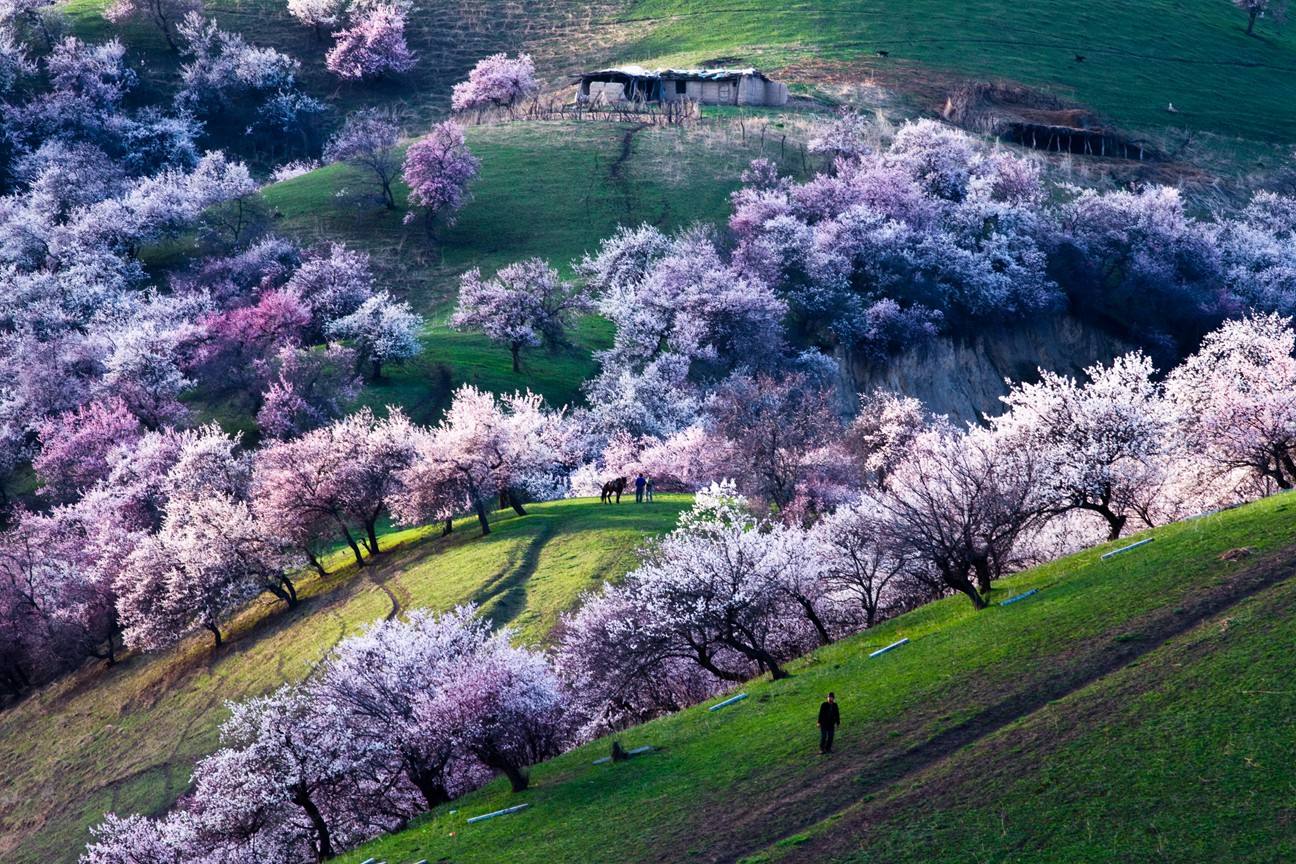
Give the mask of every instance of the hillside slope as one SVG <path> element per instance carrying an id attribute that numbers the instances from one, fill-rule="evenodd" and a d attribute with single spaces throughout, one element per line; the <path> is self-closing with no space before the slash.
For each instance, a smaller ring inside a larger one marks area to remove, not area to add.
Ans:
<path id="1" fill-rule="evenodd" d="M 460 275 L 475 266 L 488 275 L 511 263 L 537 255 L 571 277 L 571 264 L 623 226 L 648 223 L 668 232 L 696 223 L 723 224 L 729 215 L 729 197 L 749 161 L 763 155 L 780 163 L 785 171 L 799 176 L 803 156 L 797 143 L 783 144 L 782 134 L 799 143 L 795 119 L 771 113 L 744 124 L 718 117 L 696 127 L 656 127 L 597 121 L 527 122 L 469 127 L 466 138 L 483 166 L 457 222 L 430 240 L 421 222 L 404 225 L 406 186 L 396 184 L 397 210 L 386 210 L 372 200 L 373 179 L 346 165 L 332 165 L 265 188 L 262 198 L 272 218 L 270 229 L 307 245 L 337 241 L 370 254 L 378 285 L 408 300 L 427 320 L 421 356 L 387 371 L 383 380 L 368 384 L 362 401 L 376 408 L 397 403 L 418 423 L 436 422 L 457 385 L 467 382 L 497 393 L 530 388 L 556 406 L 580 400 L 580 384 L 597 371 L 591 353 L 611 343 L 610 325 L 590 315 L 572 335 L 572 345 L 553 351 L 538 349 L 524 351 L 522 373 L 513 373 L 508 350 L 475 333 L 452 332 L 446 322 L 456 303 Z M 180 267 L 200 250 L 185 244 L 173 244 L 157 253 L 155 268 Z M 226 428 L 253 429 L 252 418 L 228 412 L 215 415 Z"/>
<path id="2" fill-rule="evenodd" d="M 224 701 L 265 693 L 285 682 L 300 680 L 337 641 L 375 620 L 415 606 L 445 609 L 472 601 L 499 626 L 510 625 L 529 643 L 542 643 L 558 618 L 583 592 L 629 570 L 645 537 L 668 530 L 687 503 L 686 496 L 659 495 L 652 506 L 605 507 L 590 499 L 534 504 L 527 517 L 500 514 L 491 535 L 481 539 L 467 519 L 450 539 L 429 539 L 425 529 L 386 535 L 383 545 L 397 547 L 381 563 L 357 573 L 353 567 L 342 567 L 327 580 L 302 579 L 300 608 L 289 612 L 267 598 L 255 604 L 229 627 L 229 643 L 213 657 L 207 639 L 192 639 L 174 651 L 154 656 L 132 656 L 110 670 L 93 664 L 0 714 L 0 859 L 7 863 L 75 861 L 88 837 L 87 829 L 108 811 L 156 813 L 166 809 L 186 789 L 191 765 L 217 747 L 216 729 L 225 716 Z"/>
<path id="3" fill-rule="evenodd" d="M 1291 497 L 1285 496 L 1157 530 L 1156 542 L 1105 562 L 1096 549 L 1021 574 L 997 586 L 996 600 L 1035 587 L 1040 593 L 1022 602 L 975 613 L 963 599 L 941 601 L 817 653 L 794 667 L 790 680 L 749 683 L 747 701 L 711 714 L 700 707 L 624 732 L 624 746 L 653 745 L 657 751 L 613 767 L 591 765 L 609 745 L 598 741 L 536 768 L 534 789 L 514 796 L 498 783 L 438 811 L 405 833 L 376 841 L 342 860 L 489 862 L 622 861 L 726 861 L 774 858 L 815 861 L 856 854 L 859 861 L 1029 861 L 1047 847 L 1049 860 L 1282 860 L 1291 851 L 1290 774 L 1292 696 L 1280 641 L 1290 633 L 1296 541 Z M 845 718 L 837 754 L 825 759 L 815 754 L 814 708 L 828 689 L 838 691 Z M 514 816 L 468 826 L 465 817 L 522 802 L 532 807 Z M 867 652 L 903 637 L 912 643 L 876 659 Z M 1192 763 L 1188 777 L 1172 782 L 1178 758 Z M 1252 550 L 1241 562 L 1220 557 L 1240 546 Z M 1102 781 L 1104 766 L 1119 766 L 1120 773 Z M 1167 735 L 1198 734 L 1190 743 Z"/>
<path id="4" fill-rule="evenodd" d="M 1009 79 L 1071 97 L 1125 127 L 1141 131 L 1170 127 L 1266 141 L 1290 142 L 1296 135 L 1296 107 L 1285 94 L 1296 65 L 1296 35 L 1265 20 L 1258 23 L 1254 37 L 1245 35 L 1246 16 L 1228 3 L 1215 0 L 1154 0 L 1147 2 L 1041 0 L 1028 4 L 994 0 L 914 0 L 900 4 L 868 0 L 819 0 L 791 3 L 763 0 L 720 6 L 700 0 L 639 0 L 619 18 L 635 35 L 617 48 L 619 58 L 683 65 L 715 58 L 781 69 L 794 80 L 873 81 L 935 96 L 950 76 Z"/>

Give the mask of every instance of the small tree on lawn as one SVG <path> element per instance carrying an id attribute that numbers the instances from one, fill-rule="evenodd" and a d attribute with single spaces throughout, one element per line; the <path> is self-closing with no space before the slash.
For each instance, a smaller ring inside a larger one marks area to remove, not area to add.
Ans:
<path id="1" fill-rule="evenodd" d="M 433 230 L 434 220 L 440 217 L 452 224 L 455 212 L 465 203 L 469 183 L 477 176 L 481 163 L 467 148 L 463 127 L 450 120 L 434 126 L 429 134 L 415 142 L 407 149 L 402 171 L 404 179 L 410 189 L 409 198 L 411 203 L 424 209 L 429 233 Z M 410 212 L 405 221 L 411 221 L 414 215 Z"/>
<path id="2" fill-rule="evenodd" d="M 146 18 L 156 26 L 173 52 L 179 50 L 176 40 L 176 27 L 188 14 L 202 11 L 202 3 L 198 0 L 116 0 L 103 13 L 106 19 L 114 24 L 138 17 Z"/>
<path id="3" fill-rule="evenodd" d="M 418 337 L 423 321 L 406 303 L 397 301 L 385 292 L 379 292 L 362 303 L 356 311 L 329 324 L 325 331 L 332 338 L 347 339 L 352 341 L 362 361 L 369 363 L 371 378 L 380 380 L 383 364 L 403 361 L 418 354 L 421 349 Z"/>
<path id="4" fill-rule="evenodd" d="M 530 55 L 523 53 L 512 59 L 503 52 L 481 59 L 470 72 L 467 80 L 454 85 L 452 100 L 453 111 L 468 111 L 494 106 L 512 108 L 516 103 L 537 93 L 540 87 L 535 77 L 535 67 Z"/>
<path id="5" fill-rule="evenodd" d="M 521 371 L 520 352 L 523 347 L 536 346 L 546 342 L 555 347 L 565 341 L 565 332 L 575 314 L 589 311 L 593 307 L 587 291 L 562 281 L 557 271 L 539 258 L 533 258 L 504 267 L 493 279 L 485 280 L 478 269 L 470 270 L 461 280 L 459 305 L 450 322 L 456 330 L 480 329 L 491 341 L 509 346 L 514 373 Z"/>
<path id="6" fill-rule="evenodd" d="M 382 199 L 387 209 L 395 209 L 396 204 L 391 185 L 399 174 L 400 158 L 396 146 L 399 135 L 399 125 L 391 111 L 382 109 L 362 109 L 347 116 L 342 128 L 329 140 L 324 149 L 324 159 L 330 162 L 345 161 L 373 174 L 379 183 Z"/>
<path id="7" fill-rule="evenodd" d="M 346 6 L 345 0 L 288 0 L 287 7 L 289 14 L 302 23 L 313 28 L 317 39 L 322 40 L 324 31 L 330 31 L 340 23 Z"/>
<path id="8" fill-rule="evenodd" d="M 879 513 L 886 542 L 919 564 L 918 573 L 930 579 L 935 590 L 953 590 L 965 594 L 977 609 L 985 608 L 991 581 L 1021 562 L 1018 554 L 1024 534 L 1038 522 L 1037 478 L 1030 454 L 1011 450 L 985 430 L 961 432 L 948 428 L 938 428 L 919 434 L 907 456 L 897 466 L 886 489 L 866 505 Z"/>
<path id="9" fill-rule="evenodd" d="M 406 43 L 404 32 L 407 12 L 397 5 L 377 4 L 361 11 L 352 21 L 352 25 L 337 34 L 336 43 L 326 54 L 326 67 L 343 80 L 377 79 L 392 73 L 398 74 L 406 72 L 413 68 L 416 59 Z"/>

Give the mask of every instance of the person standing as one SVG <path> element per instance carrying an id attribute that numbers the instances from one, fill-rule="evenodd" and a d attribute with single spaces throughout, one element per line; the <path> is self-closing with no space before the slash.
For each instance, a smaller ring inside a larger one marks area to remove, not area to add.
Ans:
<path id="1" fill-rule="evenodd" d="M 821 754 L 831 753 L 836 728 L 840 725 L 840 711 L 835 699 L 835 693 L 829 691 L 826 701 L 821 704 L 818 716 L 818 724 L 820 731 L 820 750 Z"/>
<path id="2" fill-rule="evenodd" d="M 645 476 L 640 472 L 634 481 L 635 487 L 636 503 L 643 503 L 644 497 L 644 491 L 646 483 Z"/>
<path id="3" fill-rule="evenodd" d="M 647 503 L 653 503 L 654 482 L 652 477 L 650 476 L 645 479 L 645 495 Z"/>

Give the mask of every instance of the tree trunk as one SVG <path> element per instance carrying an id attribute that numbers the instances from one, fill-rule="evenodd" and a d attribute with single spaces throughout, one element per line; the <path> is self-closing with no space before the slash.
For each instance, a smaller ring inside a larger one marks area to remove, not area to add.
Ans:
<path id="1" fill-rule="evenodd" d="M 945 582 L 949 587 L 964 594 L 971 600 L 975 609 L 980 610 L 986 608 L 987 604 L 982 595 L 967 577 L 957 577 L 950 574 L 942 574 Z"/>
<path id="2" fill-rule="evenodd" d="M 348 546 L 350 547 L 353 552 L 358 567 L 366 566 L 362 551 L 343 521 L 339 519 L 336 519 Z"/>
<path id="3" fill-rule="evenodd" d="M 807 618 L 815 629 L 821 645 L 828 645 L 833 641 L 822 620 L 816 611 L 811 600 L 803 597 L 796 597 L 798 603 L 802 606 Z M 871 620 L 868 625 L 871 626 Z"/>
<path id="4" fill-rule="evenodd" d="M 1107 520 L 1109 525 L 1108 541 L 1113 541 L 1118 539 L 1128 519 L 1126 515 L 1118 515 L 1107 509 L 1103 514 Z"/>
<path id="5" fill-rule="evenodd" d="M 382 188 L 385 207 L 389 210 L 396 210 L 396 205 L 394 195 L 391 188 L 391 181 L 388 179 L 382 179 Z"/>
<path id="6" fill-rule="evenodd" d="M 988 560 L 983 558 L 973 561 L 973 568 L 976 580 L 976 586 L 978 591 L 983 595 L 988 593 L 991 587 L 991 568 Z"/>
<path id="7" fill-rule="evenodd" d="M 299 602 L 297 593 L 293 581 L 285 574 L 279 575 L 279 581 L 287 595 L 286 601 L 289 608 L 295 608 Z"/>
<path id="8" fill-rule="evenodd" d="M 328 575 L 327 571 L 317 556 L 308 548 L 303 548 L 303 551 L 308 561 L 320 577 L 324 579 Z"/>
<path id="9" fill-rule="evenodd" d="M 328 826 L 319 810 L 304 789 L 297 788 L 292 801 L 304 810 L 315 831 L 317 839 L 317 861 L 321 862 L 334 855 Z"/>
<path id="10" fill-rule="evenodd" d="M 423 796 L 429 810 L 452 800 L 445 787 L 438 779 L 427 777 L 416 771 L 410 774 L 411 780 Z"/>
<path id="11" fill-rule="evenodd" d="M 752 646 L 740 646 L 730 643 L 732 647 L 770 671 L 773 681 L 790 677 L 788 673 L 782 668 L 777 660 L 770 654 L 762 649 Z"/>
<path id="12" fill-rule="evenodd" d="M 489 518 L 486 507 L 484 503 L 479 496 L 474 496 L 473 501 L 474 509 L 479 521 L 483 536 L 488 535 L 491 531 L 489 523 Z"/>
<path id="13" fill-rule="evenodd" d="M 378 539 L 376 535 L 376 518 L 365 521 L 366 543 L 371 557 L 378 555 L 380 550 Z"/>
<path id="14" fill-rule="evenodd" d="M 525 516 L 527 513 L 517 497 L 510 490 L 506 490 L 501 493 L 501 509 L 505 506 L 511 507 L 517 515 Z"/>
<path id="15" fill-rule="evenodd" d="M 518 343 L 514 343 L 510 346 L 512 359 L 512 371 L 516 373 L 521 373 L 520 360 L 520 346 Z"/>
<path id="16" fill-rule="evenodd" d="M 500 771 L 508 778 L 512 792 L 517 793 L 526 790 L 529 785 L 529 774 L 522 768 L 514 764 L 510 760 L 492 759 L 486 764 Z"/>
<path id="17" fill-rule="evenodd" d="M 371 376 L 374 381 L 380 381 L 381 377 L 382 361 L 378 358 L 371 358 L 370 362 L 371 366 Z"/>
<path id="18" fill-rule="evenodd" d="M 218 626 L 207 624 L 203 627 L 213 634 L 214 639 L 213 650 L 219 649 L 222 645 L 223 641 L 221 632 Z"/>
<path id="19" fill-rule="evenodd" d="M 441 536 L 444 537 L 450 535 L 453 531 L 453 517 L 446 517 L 444 521 L 443 528 Z"/>
<path id="20" fill-rule="evenodd" d="M 1257 10 L 1252 9 L 1249 13 L 1248 24 L 1246 30 L 1246 35 L 1253 35 L 1254 25 L 1258 14 Z"/>

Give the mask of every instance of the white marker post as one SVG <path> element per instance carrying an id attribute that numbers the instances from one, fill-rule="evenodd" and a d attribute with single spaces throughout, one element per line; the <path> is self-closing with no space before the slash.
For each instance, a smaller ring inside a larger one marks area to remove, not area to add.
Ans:
<path id="1" fill-rule="evenodd" d="M 1102 555 L 1100 560 L 1106 560 L 1112 557 L 1132 550 L 1153 542 L 1154 537 L 1149 537 L 1126 546 L 1111 551 Z"/>
<path id="2" fill-rule="evenodd" d="M 741 693 L 707 708 L 708 712 L 712 712 L 744 700 L 748 698 L 747 693 Z"/>
<path id="3" fill-rule="evenodd" d="M 1038 589 L 1034 589 L 1034 588 L 1004 600 L 1000 602 L 999 606 L 1006 606 L 1028 598 L 1038 593 Z"/>
<path id="4" fill-rule="evenodd" d="M 876 657 L 891 651 L 910 642 L 910 640 L 906 637 L 883 648 L 876 650 L 868 655 L 871 658 Z"/>
<path id="5" fill-rule="evenodd" d="M 524 803 L 507 808 L 473 817 L 467 818 L 467 824 L 471 824 L 491 819 L 499 816 L 506 815 L 518 812 L 529 807 L 529 804 Z"/>

